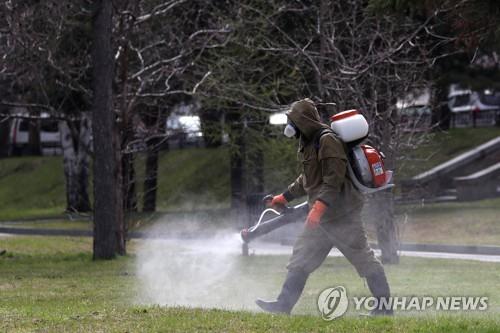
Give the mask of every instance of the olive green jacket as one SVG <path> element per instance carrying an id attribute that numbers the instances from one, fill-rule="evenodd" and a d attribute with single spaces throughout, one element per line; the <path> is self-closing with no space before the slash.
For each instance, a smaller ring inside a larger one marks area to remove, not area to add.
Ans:
<path id="1" fill-rule="evenodd" d="M 345 146 L 341 140 L 332 133 L 321 136 L 318 143 L 318 135 L 328 126 L 320 122 L 320 117 L 312 101 L 306 99 L 294 103 L 287 115 L 289 119 L 300 130 L 300 137 L 298 153 L 298 157 L 302 165 L 302 172 L 294 182 L 289 186 L 285 196 L 296 198 L 307 195 L 310 206 L 317 200 L 324 202 L 328 207 L 321 221 L 328 221 L 338 219 L 355 210 L 361 209 L 363 202 L 362 194 L 354 187 L 347 173 L 347 158 Z"/>

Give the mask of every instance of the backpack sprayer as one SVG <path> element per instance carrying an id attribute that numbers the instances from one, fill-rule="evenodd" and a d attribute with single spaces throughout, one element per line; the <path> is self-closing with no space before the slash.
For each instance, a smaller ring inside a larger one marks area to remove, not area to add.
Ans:
<path id="1" fill-rule="evenodd" d="M 347 110 L 334 115 L 330 118 L 332 131 L 349 147 L 347 169 L 350 178 L 356 188 L 361 192 L 365 194 L 370 194 L 394 187 L 394 183 L 391 183 L 393 176 L 392 170 L 386 170 L 383 161 L 385 157 L 383 153 L 368 145 L 363 145 L 359 144 L 368 136 L 368 131 L 369 127 L 365 117 L 356 110 Z"/>
<path id="2" fill-rule="evenodd" d="M 349 177 L 357 189 L 364 194 L 369 194 L 395 187 L 391 182 L 393 177 L 393 172 L 385 169 L 383 161 L 384 155 L 371 146 L 359 144 L 367 137 L 369 127 L 365 118 L 356 110 L 347 110 L 339 113 L 331 117 L 331 132 L 328 128 L 317 137 L 318 144 L 321 136 L 334 132 L 349 148 L 348 155 L 349 163 L 347 163 L 347 170 Z M 271 208 L 267 208 L 262 212 L 258 221 L 255 225 L 247 229 L 243 229 L 240 234 L 245 244 L 258 237 L 268 233 L 280 227 L 304 218 L 308 211 L 308 203 L 304 202 L 298 205 L 290 207 L 285 206 L 281 212 Z M 277 215 L 263 222 L 264 217 L 270 213 Z M 272 201 L 272 196 L 269 195 L 264 198 L 264 202 Z"/>

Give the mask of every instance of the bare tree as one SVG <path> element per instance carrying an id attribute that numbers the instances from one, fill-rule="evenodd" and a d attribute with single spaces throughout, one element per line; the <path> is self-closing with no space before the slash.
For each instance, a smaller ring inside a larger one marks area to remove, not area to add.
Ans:
<path id="1" fill-rule="evenodd" d="M 165 122 L 173 107 L 180 103 L 196 103 L 195 95 L 211 73 L 206 67 L 198 65 L 199 59 L 203 57 L 206 50 L 222 45 L 229 30 L 219 22 L 216 14 L 212 13 L 213 4 L 208 2 L 128 0 L 121 3 L 118 7 L 117 27 L 114 38 L 119 41 L 115 55 L 118 65 L 117 84 L 119 88 L 116 95 L 118 101 L 122 136 L 121 147 L 123 153 L 124 191 L 127 195 L 126 202 L 130 202 L 130 190 L 134 188 L 136 182 L 133 169 L 133 157 L 134 147 L 139 147 L 148 154 L 146 166 L 146 177 L 144 183 L 144 211 L 151 211 L 155 209 L 159 148 L 166 139 Z"/>

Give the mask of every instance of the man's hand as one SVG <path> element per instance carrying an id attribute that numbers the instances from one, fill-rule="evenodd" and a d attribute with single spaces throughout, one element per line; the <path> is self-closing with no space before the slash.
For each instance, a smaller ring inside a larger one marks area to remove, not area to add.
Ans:
<path id="1" fill-rule="evenodd" d="M 284 195 L 283 194 L 279 194 L 279 195 L 274 196 L 265 202 L 267 206 L 277 210 L 282 210 L 288 202 Z"/>
<path id="2" fill-rule="evenodd" d="M 310 229 L 314 229 L 317 228 L 323 215 L 328 207 L 326 204 L 319 200 L 316 200 L 308 214 L 306 222 L 306 227 Z"/>

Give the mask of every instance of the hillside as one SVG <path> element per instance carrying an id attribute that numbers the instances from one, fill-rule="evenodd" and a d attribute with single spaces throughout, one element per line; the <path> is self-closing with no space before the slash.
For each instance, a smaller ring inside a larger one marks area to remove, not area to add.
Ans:
<path id="1" fill-rule="evenodd" d="M 182 150 L 165 151 L 161 153 L 159 169 L 158 208 L 163 211 L 173 211 L 214 208 L 229 208 L 230 190 L 230 172 L 229 147 L 217 149 L 193 148 Z M 61 215 L 65 207 L 64 177 L 61 157 L 17 157 L 0 159 L 0 220 Z M 398 179 L 413 175 L 432 167 L 498 135 L 500 131 L 496 128 L 483 128 L 479 129 L 454 129 L 446 133 L 437 133 L 430 136 L 426 144 L 408 153 L 398 172 Z M 276 193 L 284 188 L 293 178 L 297 169 L 294 142 L 290 140 L 277 140 L 272 143 L 264 146 L 264 156 L 265 162 L 264 173 L 266 191 Z M 144 179 L 144 155 L 138 155 L 136 159 L 138 199 L 142 201 L 142 186 Z"/>
<path id="2" fill-rule="evenodd" d="M 162 209 L 177 210 L 189 208 L 191 203 L 197 204 L 199 208 L 206 208 L 213 205 L 219 207 L 227 206 L 229 201 L 229 158 L 227 149 L 196 149 L 179 150 L 161 153 L 158 173 L 159 177 L 158 190 L 158 207 Z M 30 157 L 9 158 L 0 160 L 0 220 L 24 218 L 61 216 L 65 208 L 65 190 L 62 157 Z M 136 160 L 139 203 L 142 199 L 142 190 L 144 178 L 144 156 L 139 155 Z M 93 188 L 89 185 L 89 194 Z"/>
<path id="3" fill-rule="evenodd" d="M 474 129 L 466 128 L 458 128 L 445 132 L 429 134 L 424 140 L 424 144 L 415 149 L 405 152 L 404 157 L 398 164 L 398 179 L 404 179 L 414 176 L 448 160 L 470 149 L 494 138 L 500 136 L 500 128 L 495 127 L 489 128 L 478 128 Z"/>

